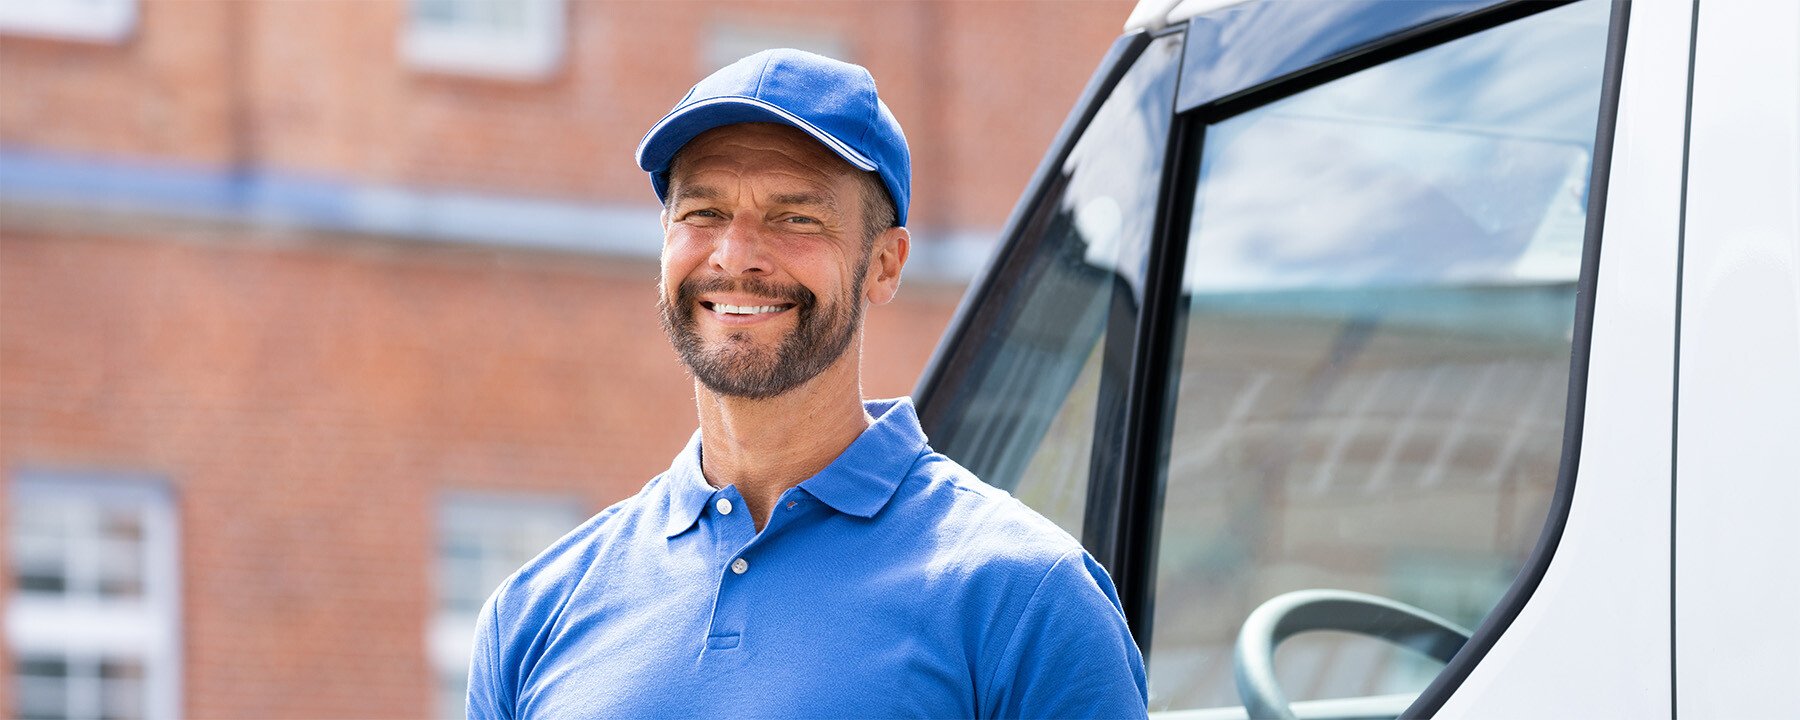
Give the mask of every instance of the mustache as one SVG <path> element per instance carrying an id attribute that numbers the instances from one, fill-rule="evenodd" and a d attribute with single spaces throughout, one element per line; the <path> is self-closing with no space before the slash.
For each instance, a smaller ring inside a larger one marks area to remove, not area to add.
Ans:
<path id="1" fill-rule="evenodd" d="M 816 294 L 799 284 L 779 284 L 756 278 L 744 278 L 738 279 L 717 277 L 708 279 L 691 279 L 683 282 L 678 288 L 677 299 L 682 307 L 689 307 L 699 294 L 715 292 L 735 292 L 749 294 L 793 303 L 797 309 L 807 309 L 816 304 Z"/>

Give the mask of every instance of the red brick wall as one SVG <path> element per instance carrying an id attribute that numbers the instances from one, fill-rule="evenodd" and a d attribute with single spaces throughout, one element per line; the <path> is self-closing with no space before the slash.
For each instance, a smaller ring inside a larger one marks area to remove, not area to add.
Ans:
<path id="1" fill-rule="evenodd" d="M 198 164 L 223 165 L 238 156 L 233 134 L 234 101 L 231 81 L 236 39 L 229 22 L 238 3 L 218 1 L 184 2 L 154 1 L 141 4 L 137 31 L 123 44 L 79 43 L 0 34 L 0 144 L 65 150 L 84 154 L 176 158 Z"/>
<path id="2" fill-rule="evenodd" d="M 632 492 L 665 466 L 695 427 L 691 385 L 663 339 L 654 317 L 654 265 L 586 257 L 434 247 L 357 238 L 313 238 L 299 244 L 237 228 L 43 229 L 25 223 L 0 232 L 0 466 L 109 467 L 163 473 L 176 487 L 181 523 L 186 715 L 197 717 L 410 717 L 427 712 L 431 677 L 422 643 L 431 611 L 434 514 L 439 491 L 450 489 L 534 490 L 584 497 L 595 510 Z M 866 386 L 872 395 L 906 394 L 954 306 L 958 290 L 913 282 L 896 303 L 871 311 Z"/>
<path id="3" fill-rule="evenodd" d="M 704 34 L 717 23 L 745 22 L 836 35 L 854 59 L 870 67 L 916 150 L 916 226 L 992 229 L 1002 222 L 1092 69 L 1119 31 L 1131 3 L 1122 0 L 1009 2 L 569 2 L 567 55 L 556 73 L 540 81 L 503 81 L 420 71 L 401 60 L 399 46 L 405 5 L 397 1 L 238 2 L 233 0 L 144 0 L 136 33 L 118 46 L 0 36 L 0 65 L 7 91 L 0 94 L 0 143 L 87 153 L 164 158 L 223 168 L 231 163 L 361 182 L 464 189 L 618 203 L 654 202 L 631 157 L 643 132 L 701 76 Z"/>

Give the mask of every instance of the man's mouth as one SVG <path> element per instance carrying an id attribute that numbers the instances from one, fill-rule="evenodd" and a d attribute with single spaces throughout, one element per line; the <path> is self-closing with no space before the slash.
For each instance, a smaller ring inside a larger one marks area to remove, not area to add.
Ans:
<path id="1" fill-rule="evenodd" d="M 750 315 L 779 312 L 791 308 L 793 304 L 767 305 L 737 305 L 700 301 L 701 306 L 718 313 L 729 315 Z"/>

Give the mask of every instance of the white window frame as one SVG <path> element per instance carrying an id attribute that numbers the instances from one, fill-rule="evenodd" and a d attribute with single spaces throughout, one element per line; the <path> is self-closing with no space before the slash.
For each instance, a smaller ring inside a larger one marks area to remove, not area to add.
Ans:
<path id="1" fill-rule="evenodd" d="M 9 513 L 16 514 L 34 502 L 78 502 L 106 508 L 128 508 L 139 513 L 143 524 L 143 549 L 146 565 L 142 570 L 142 598 L 116 599 L 10 590 L 5 613 L 7 648 L 15 663 L 24 653 L 74 658 L 116 657 L 140 661 L 144 671 L 144 717 L 151 719 L 180 717 L 181 685 L 179 526 L 172 492 L 160 478 L 126 473 L 27 470 L 17 473 L 10 489 Z"/>
<path id="2" fill-rule="evenodd" d="M 730 17 L 717 20 L 711 24 L 702 48 L 701 62 L 708 72 L 721 68 L 758 51 L 774 48 L 794 48 L 845 61 L 852 61 L 848 44 L 840 35 L 826 30 L 773 25 L 745 18 Z"/>
<path id="3" fill-rule="evenodd" d="M 555 72 L 562 60 L 565 42 L 567 9 L 565 0 L 510 0 L 519 3 L 524 14 L 524 25 L 514 32 L 473 25 L 441 25 L 419 22 L 413 10 L 413 0 L 407 0 L 401 44 L 401 56 L 410 65 L 420 70 L 504 79 L 529 80 L 545 78 Z M 480 2 L 494 2 L 500 0 L 470 0 Z"/>
<path id="4" fill-rule="evenodd" d="M 42 36 L 61 39 L 105 43 L 118 43 L 126 39 L 136 26 L 139 0 L 0 0 L 0 33 Z"/>
<path id="5" fill-rule="evenodd" d="M 438 503 L 433 558 L 436 579 L 433 585 L 432 614 L 426 628 L 426 650 L 432 669 L 435 716 L 447 718 L 462 718 L 465 711 L 461 697 L 446 707 L 440 691 L 447 679 L 454 676 L 465 680 L 472 656 L 478 610 L 451 609 L 444 575 L 442 550 L 448 533 L 474 525 L 514 528 L 530 528 L 535 525 L 542 538 L 533 538 L 533 544 L 541 544 L 540 551 L 579 524 L 586 516 L 583 503 L 570 496 L 494 492 L 452 491 L 444 494 Z M 502 560 L 508 574 L 532 558 L 526 556 Z"/>

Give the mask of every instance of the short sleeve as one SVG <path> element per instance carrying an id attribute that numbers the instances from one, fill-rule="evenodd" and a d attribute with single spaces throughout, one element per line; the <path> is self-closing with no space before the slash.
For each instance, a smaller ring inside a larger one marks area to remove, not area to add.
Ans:
<path id="1" fill-rule="evenodd" d="M 1147 716 L 1146 677 L 1142 657 L 1127 628 L 1113 584 L 1103 568 L 1084 551 L 1077 549 L 1061 557 L 1049 570 L 1026 605 L 997 665 L 983 715 L 1008 718 L 1142 718 Z"/>
<path id="2" fill-rule="evenodd" d="M 500 662 L 496 656 L 501 647 L 498 637 L 499 628 L 497 606 L 503 588 L 488 599 L 481 612 L 476 626 L 468 680 L 467 717 L 471 720 L 512 719 L 516 689 L 501 681 Z"/>

